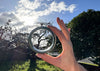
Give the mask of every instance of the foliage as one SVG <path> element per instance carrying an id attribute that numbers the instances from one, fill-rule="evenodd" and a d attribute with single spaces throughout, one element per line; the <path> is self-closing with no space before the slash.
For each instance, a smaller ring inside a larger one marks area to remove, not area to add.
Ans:
<path id="1" fill-rule="evenodd" d="M 5 25 L 0 27 L 0 63 L 1 65 L 3 61 L 4 63 L 9 62 L 7 61 L 14 63 L 12 62 L 18 61 L 19 61 L 23 60 L 24 62 L 22 64 L 29 59 L 30 59 L 30 60 L 34 58 L 35 60 L 35 54 L 29 47 L 29 45 L 27 39 L 29 34 L 27 33 L 20 33 L 16 31 L 18 30 L 14 31 L 16 30 L 13 30 L 13 28 L 10 24 L 11 21 L 8 21 Z M 13 64 L 9 64 L 9 67 L 13 66 L 11 65 Z M 20 62 L 16 63 L 18 64 Z"/>
<path id="2" fill-rule="evenodd" d="M 38 64 L 35 66 L 35 64 L 33 63 L 33 66 L 32 67 L 31 70 L 30 70 L 30 60 L 29 60 L 23 63 L 23 61 L 20 61 L 18 62 L 17 60 L 14 64 L 10 62 L 4 63 L 4 64 L 0 65 L 0 71 L 63 71 L 60 69 L 50 64 L 49 64 L 46 62 L 42 60 L 38 60 L 38 59 L 36 60 L 36 64 Z M 9 67 L 10 64 L 12 65 L 12 67 Z M 20 63 L 20 64 L 17 64 L 17 63 Z M 33 68 L 34 70 L 32 70 Z M 22 63 L 23 63 L 23 64 Z"/>
<path id="3" fill-rule="evenodd" d="M 46 70 L 50 71 L 48 70 L 53 71 L 57 71 L 55 70 L 60 71 L 61 71 L 60 69 L 53 66 L 41 60 L 37 60 L 37 57 L 36 57 L 34 52 L 29 48 L 28 40 L 27 39 L 29 35 L 29 33 L 25 33 L 17 32 L 17 30 L 15 31 L 13 31 L 12 27 L 10 25 L 11 20 L 10 22 L 8 21 L 5 25 L 0 27 L 0 71 L 48 71 Z M 7 37 L 8 35 L 9 37 L 9 38 Z M 9 39 L 6 39 L 7 38 Z"/>
<path id="4" fill-rule="evenodd" d="M 74 48 L 75 55 L 77 59 L 80 59 L 91 56 L 94 57 L 98 57 L 98 55 L 100 59 L 100 11 L 95 11 L 90 9 L 86 12 L 83 12 L 71 20 L 67 26 L 71 28 L 71 38 Z"/>
<path id="5" fill-rule="evenodd" d="M 56 44 L 54 50 L 55 51 L 61 53 L 62 51 L 62 47 L 61 43 L 58 38 L 57 36 L 56 38 Z"/>

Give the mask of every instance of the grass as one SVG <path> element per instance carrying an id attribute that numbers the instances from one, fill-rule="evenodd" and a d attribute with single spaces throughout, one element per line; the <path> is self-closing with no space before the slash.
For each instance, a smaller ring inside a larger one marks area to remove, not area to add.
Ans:
<path id="1" fill-rule="evenodd" d="M 0 62 L 0 71 L 63 71 L 61 69 L 50 64 L 42 60 L 37 59 L 35 62 L 34 60 L 32 64 L 30 60 L 26 61 L 22 61 L 8 62 Z M 99 67 L 93 65 L 82 63 L 81 64 L 87 69 L 89 70 L 87 71 L 100 71 Z M 31 64 L 33 65 L 30 65 Z"/>
<path id="2" fill-rule="evenodd" d="M 42 71 L 63 71 L 57 67 L 54 66 L 46 62 L 41 60 L 37 60 L 37 67 L 41 68 L 39 69 L 43 69 L 45 70 L 41 70 Z M 37 69 L 35 70 L 37 71 L 41 71 L 39 70 Z"/>
<path id="3" fill-rule="evenodd" d="M 42 60 L 38 60 L 38 58 L 35 63 L 37 64 L 35 65 L 33 64 L 30 68 L 30 60 L 23 62 L 25 61 L 20 61 L 12 63 L 10 62 L 5 62 L 1 64 L 0 65 L 0 71 L 62 71 L 62 70 L 46 62 Z"/>

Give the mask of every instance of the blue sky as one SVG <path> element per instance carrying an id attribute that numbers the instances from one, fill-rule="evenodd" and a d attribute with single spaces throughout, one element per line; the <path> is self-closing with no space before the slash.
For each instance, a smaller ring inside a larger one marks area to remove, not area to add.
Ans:
<path id="1" fill-rule="evenodd" d="M 14 22 L 18 23 L 19 26 L 21 24 L 22 26 L 20 27 L 23 28 L 27 26 L 31 25 L 33 24 L 27 24 L 29 23 L 42 22 L 40 21 L 45 22 L 50 22 L 50 20 L 52 24 L 53 22 L 55 26 L 57 26 L 56 23 L 56 17 L 59 17 L 64 20 L 65 23 L 67 23 L 73 19 L 73 18 L 79 14 L 84 11 L 87 11 L 89 9 L 99 10 L 100 12 L 100 0 L 0 0 L 0 14 L 1 18 L 0 19 L 5 21 L 4 19 L 7 18 L 6 21 L 9 18 L 16 18 L 13 23 L 16 23 Z M 24 27 L 21 27 L 23 26 L 24 24 Z M 50 6 L 53 5 L 55 6 Z M 2 17 L 3 15 L 3 19 Z M 63 7 L 60 7 L 61 6 Z"/>

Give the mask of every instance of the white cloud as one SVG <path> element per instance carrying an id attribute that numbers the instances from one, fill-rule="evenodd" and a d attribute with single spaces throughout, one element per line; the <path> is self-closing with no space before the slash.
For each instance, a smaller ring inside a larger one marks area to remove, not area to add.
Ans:
<path id="1" fill-rule="evenodd" d="M 39 0 L 34 0 L 34 2 L 27 0 L 20 0 L 19 3 L 19 5 L 17 6 L 27 8 L 31 10 L 35 10 L 36 9 L 40 6 L 41 6 L 41 1 Z"/>
<path id="2" fill-rule="evenodd" d="M 76 7 L 76 5 L 74 4 L 71 4 L 66 10 L 71 12 L 69 13 L 73 13 L 73 12 Z"/>
<path id="3" fill-rule="evenodd" d="M 66 11 L 66 6 L 64 2 L 56 3 L 54 0 L 50 5 L 49 9 L 52 13 L 53 11 L 56 12 Z"/>
<path id="4" fill-rule="evenodd" d="M 11 19 L 15 20 L 16 19 L 18 21 L 16 17 L 13 13 L 7 12 L 3 12 L 5 13 L 0 13 L 0 25 L 5 25 L 5 24 L 9 19 L 13 20 Z"/>
<path id="5" fill-rule="evenodd" d="M 18 27 L 26 29 L 23 27 L 26 26 L 24 27 L 28 26 L 26 27 L 33 26 L 34 26 L 35 23 L 38 22 L 39 17 L 40 17 L 52 14 L 52 13 L 57 12 L 59 13 L 63 11 L 64 12 L 65 11 L 69 11 L 70 13 L 74 13 L 73 12 L 76 7 L 76 5 L 74 4 L 68 5 L 70 6 L 67 5 L 62 1 L 58 3 L 54 1 L 50 0 L 47 0 L 51 2 L 50 4 L 49 2 L 49 4 L 44 1 L 46 0 L 36 0 L 32 1 L 28 0 L 20 0 L 18 3 L 17 7 L 16 5 L 16 10 L 12 12 L 8 13 L 2 13 L 0 16 L 0 23 L 3 23 L 7 21 L 9 17 L 10 18 L 14 20 L 11 22 L 15 24 L 14 25 L 18 26 Z M 21 26 L 18 25 L 22 24 L 21 25 Z"/>
<path id="6" fill-rule="evenodd" d="M 12 29 L 14 29 L 16 25 L 16 29 L 20 29 L 23 25 L 23 22 L 22 22 L 15 16 L 16 15 L 11 12 L 3 12 L 5 13 L 0 13 L 0 26 L 5 26 L 9 19 L 10 20 L 12 21 L 9 23 L 11 27 L 12 25 Z"/>
<path id="7" fill-rule="evenodd" d="M 70 13 L 74 13 L 73 12 L 75 8 L 75 5 L 74 4 L 67 6 L 64 2 L 60 2 L 58 3 L 54 1 L 53 1 L 49 4 L 41 2 L 44 0 L 34 0 L 33 2 L 28 0 L 20 0 L 18 6 L 17 5 L 15 15 L 21 20 L 19 21 L 24 21 L 24 25 L 33 25 L 33 23 L 37 22 L 39 18 L 39 17 L 47 15 L 49 15 L 54 12 L 59 12 L 60 13 L 62 11 L 69 11 Z M 43 9 L 40 7 L 44 7 L 42 6 L 47 7 L 43 10 L 38 10 L 38 8 L 39 8 Z"/>

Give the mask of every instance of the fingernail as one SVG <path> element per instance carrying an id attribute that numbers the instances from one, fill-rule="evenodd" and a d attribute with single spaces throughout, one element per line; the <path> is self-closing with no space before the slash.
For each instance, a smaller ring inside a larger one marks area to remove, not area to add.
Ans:
<path id="1" fill-rule="evenodd" d="M 59 17 L 56 18 L 61 19 Z"/>
<path id="2" fill-rule="evenodd" d="M 72 28 L 68 28 L 69 33 L 71 29 Z"/>

